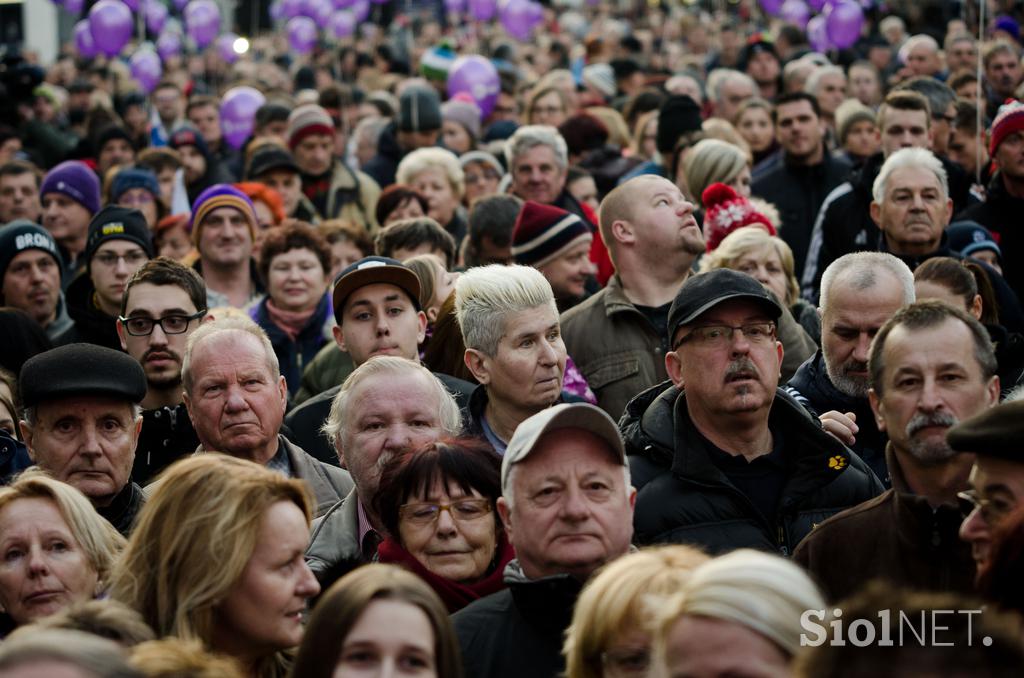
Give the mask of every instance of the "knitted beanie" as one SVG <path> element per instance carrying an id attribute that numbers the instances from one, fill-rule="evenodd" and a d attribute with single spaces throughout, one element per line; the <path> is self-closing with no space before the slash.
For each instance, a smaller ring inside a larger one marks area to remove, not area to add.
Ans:
<path id="1" fill-rule="evenodd" d="M 168 140 L 168 146 L 176 150 L 184 146 L 194 146 L 209 163 L 211 156 L 208 145 L 197 128 L 187 124 L 180 126 L 172 132 Z"/>
<path id="2" fill-rule="evenodd" d="M 155 199 L 159 199 L 161 194 L 158 179 L 152 170 L 140 167 L 133 167 L 120 170 L 112 180 L 110 191 L 110 201 L 115 203 L 129 190 L 137 188 L 145 189 L 152 194 Z"/>
<path id="3" fill-rule="evenodd" d="M 241 191 L 229 184 L 215 184 L 204 191 L 198 196 L 193 205 L 191 219 L 189 223 L 193 243 L 198 244 L 204 220 L 213 210 L 222 207 L 231 207 L 240 211 L 245 217 L 249 225 L 250 235 L 255 243 L 255 235 L 258 221 L 252 201 Z"/>
<path id="4" fill-rule="evenodd" d="M 737 229 L 756 224 L 761 226 L 771 235 L 776 235 L 776 229 L 765 215 L 755 209 L 748 199 L 739 196 L 733 188 L 723 183 L 714 183 L 705 189 L 701 197 L 705 208 L 704 225 L 704 234 L 708 253 L 716 249 L 724 238 Z"/>
<path id="5" fill-rule="evenodd" d="M 408 132 L 426 132 L 440 129 L 442 125 L 441 108 L 439 96 L 435 90 L 427 86 L 421 85 L 411 85 L 403 90 L 399 100 L 399 112 L 397 118 L 397 127 L 399 131 Z"/>
<path id="6" fill-rule="evenodd" d="M 324 135 L 333 136 L 335 130 L 333 120 L 324 108 L 315 104 L 305 104 L 294 109 L 288 117 L 287 138 L 289 148 L 293 150 L 305 138 L 312 135 Z"/>
<path id="7" fill-rule="evenodd" d="M 446 82 L 450 69 L 456 58 L 456 54 L 450 45 L 446 43 L 442 43 L 424 52 L 420 62 L 420 73 L 429 80 L 440 82 Z"/>
<path id="8" fill-rule="evenodd" d="M 538 268 L 554 260 L 576 245 L 593 236 L 589 226 L 576 215 L 551 205 L 528 201 L 523 206 L 517 218 L 513 229 L 511 253 L 515 263 Z"/>
<path id="9" fill-rule="evenodd" d="M 990 154 L 994 156 L 1001 142 L 1010 134 L 1024 130 L 1024 104 L 1013 99 L 1000 107 L 992 125 L 990 148 Z"/>
<path id="10" fill-rule="evenodd" d="M 674 95 L 667 98 L 659 110 L 656 140 L 656 146 L 659 152 L 665 155 L 671 154 L 677 142 L 684 134 L 697 131 L 702 129 L 702 120 L 700 108 L 692 98 L 686 95 Z"/>
<path id="11" fill-rule="evenodd" d="M 59 164 L 47 173 L 41 185 L 39 195 L 44 198 L 48 193 L 61 193 L 82 205 L 92 215 L 100 210 L 100 184 L 97 175 L 82 161 L 70 160 Z"/>
<path id="12" fill-rule="evenodd" d="M 151 259 L 155 254 L 150 229 L 142 213 L 138 209 L 110 205 L 105 207 L 94 216 L 89 225 L 88 236 L 84 253 L 85 261 L 90 262 L 100 246 L 111 240 L 126 240 L 139 245 Z"/>
<path id="13" fill-rule="evenodd" d="M 611 99 L 615 97 L 617 90 L 614 71 L 610 65 L 606 63 L 595 63 L 585 66 L 582 70 L 582 81 L 599 92 L 607 99 Z"/>
<path id="14" fill-rule="evenodd" d="M 840 144 L 844 144 L 848 135 L 852 129 L 854 124 L 865 121 L 875 124 L 877 114 L 854 97 L 845 101 L 836 108 L 835 115 L 837 134 Z"/>
<path id="15" fill-rule="evenodd" d="M 466 129 L 474 140 L 479 139 L 481 123 L 481 111 L 475 103 L 462 99 L 452 99 L 441 106 L 442 117 L 444 121 L 456 122 Z"/>
<path id="16" fill-rule="evenodd" d="M 55 240 L 49 232 L 37 224 L 26 219 L 17 219 L 0 228 L 0 281 L 2 281 L 8 267 L 13 259 L 22 252 L 32 249 L 40 250 L 50 255 L 57 264 L 58 268 L 63 266 Z"/>

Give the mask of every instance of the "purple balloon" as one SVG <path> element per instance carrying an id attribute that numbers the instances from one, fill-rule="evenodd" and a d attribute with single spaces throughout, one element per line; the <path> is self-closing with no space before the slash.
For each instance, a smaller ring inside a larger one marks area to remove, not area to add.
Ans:
<path id="1" fill-rule="evenodd" d="M 500 92 L 500 79 L 496 68 L 489 60 L 479 55 L 468 55 L 458 57 L 453 63 L 449 71 L 447 82 L 447 91 L 450 98 L 460 93 L 467 93 L 474 101 L 481 110 L 482 118 L 487 118 L 493 110 Z"/>
<path id="2" fill-rule="evenodd" d="M 173 0 L 173 4 L 176 10 L 179 12 L 183 11 L 188 4 L 189 0 Z"/>
<path id="3" fill-rule="evenodd" d="M 235 63 L 238 59 L 240 55 L 234 49 L 234 43 L 239 37 L 235 34 L 230 32 L 220 35 L 215 42 L 215 46 L 218 54 L 222 60 L 229 64 Z"/>
<path id="4" fill-rule="evenodd" d="M 84 0 L 64 0 L 63 5 L 66 11 L 74 15 L 80 15 L 82 11 L 84 4 Z"/>
<path id="5" fill-rule="evenodd" d="M 497 7 L 496 0 L 468 0 L 469 10 L 473 18 L 479 21 L 489 21 L 494 17 L 497 12 Z"/>
<path id="6" fill-rule="evenodd" d="M 840 0 L 831 7 L 825 18 L 826 32 L 832 44 L 841 49 L 852 47 L 859 39 L 864 20 L 863 11 L 859 3 L 853 0 Z"/>
<path id="7" fill-rule="evenodd" d="M 292 18 L 288 22 L 286 28 L 290 45 L 293 50 L 301 54 L 307 54 L 311 52 L 316 43 L 317 37 L 317 26 L 315 22 L 308 17 L 302 16 Z"/>
<path id="8" fill-rule="evenodd" d="M 160 59 L 156 52 L 147 48 L 135 52 L 130 59 L 130 68 L 132 75 L 139 83 L 146 93 L 150 93 L 158 84 L 162 75 L 162 67 Z"/>
<path id="9" fill-rule="evenodd" d="M 180 55 L 182 46 L 182 42 L 180 34 L 168 31 L 161 34 L 156 42 L 157 53 L 161 58 L 165 62 L 171 58 Z"/>
<path id="10" fill-rule="evenodd" d="M 808 4 L 810 8 L 813 12 L 821 12 L 825 6 L 828 0 L 808 0 Z"/>
<path id="11" fill-rule="evenodd" d="M 109 57 L 118 55 L 131 38 L 133 30 L 133 19 L 131 11 L 121 0 L 101 0 L 89 11 L 89 26 L 93 41 L 98 50 Z"/>
<path id="12" fill-rule="evenodd" d="M 144 13 L 146 25 L 149 31 L 154 34 L 160 34 L 163 30 L 167 20 L 168 14 L 168 10 L 166 6 L 157 0 L 153 0 L 145 5 L 144 9 Z"/>
<path id="13" fill-rule="evenodd" d="M 327 31 L 335 38 L 341 40 L 349 37 L 354 34 L 356 27 L 356 18 L 352 12 L 346 10 L 336 12 L 330 17 L 326 25 Z"/>
<path id="14" fill-rule="evenodd" d="M 325 26 L 333 13 L 334 8 L 330 0 L 311 0 L 309 4 L 309 8 L 312 13 L 308 16 L 313 19 L 317 26 Z"/>
<path id="15" fill-rule="evenodd" d="M 808 41 L 813 50 L 817 52 L 826 52 L 830 47 L 827 31 L 825 24 L 825 17 L 822 15 L 816 15 L 809 20 L 807 24 L 807 32 Z"/>
<path id="16" fill-rule="evenodd" d="M 370 13 L 370 4 L 369 0 L 354 0 L 350 6 L 352 11 L 355 16 L 358 23 L 362 23 L 366 21 Z"/>
<path id="17" fill-rule="evenodd" d="M 526 42 L 530 39 L 534 22 L 529 0 L 503 0 L 499 10 L 500 21 L 506 32 L 514 38 L 522 42 Z"/>
<path id="18" fill-rule="evenodd" d="M 184 10 L 184 15 L 187 33 L 195 42 L 197 46 L 201 49 L 210 44 L 220 32 L 220 24 L 221 20 L 219 8 L 213 0 L 191 0 Z"/>
<path id="19" fill-rule="evenodd" d="M 263 94 L 254 88 L 246 86 L 233 87 L 224 95 L 220 110 L 222 132 L 225 139 L 232 148 L 239 150 L 253 132 L 255 112 L 266 102 Z"/>
<path id="20" fill-rule="evenodd" d="M 304 5 L 303 0 L 281 0 L 281 14 L 284 19 L 289 19 L 301 15 L 304 10 Z"/>
<path id="21" fill-rule="evenodd" d="M 122 0 L 126 6 L 134 12 L 138 12 L 140 4 L 138 0 Z"/>
<path id="22" fill-rule="evenodd" d="M 760 0 L 760 6 L 765 13 L 770 16 L 778 16 L 784 3 L 784 0 Z"/>
<path id="23" fill-rule="evenodd" d="M 444 4 L 445 8 L 448 13 L 461 14 L 465 12 L 467 8 L 467 0 L 444 0 Z"/>
<path id="24" fill-rule="evenodd" d="M 353 4 L 353 0 L 332 0 L 332 5 L 335 10 L 341 10 L 350 8 Z"/>
<path id="25" fill-rule="evenodd" d="M 803 0 L 785 0 L 779 12 L 779 16 L 785 21 L 796 26 L 801 27 L 805 26 L 810 17 L 810 11 Z"/>
<path id="26" fill-rule="evenodd" d="M 98 51 L 93 39 L 89 26 L 88 20 L 83 19 L 76 23 L 73 29 L 76 48 L 79 54 L 84 58 L 91 58 L 97 55 Z"/>

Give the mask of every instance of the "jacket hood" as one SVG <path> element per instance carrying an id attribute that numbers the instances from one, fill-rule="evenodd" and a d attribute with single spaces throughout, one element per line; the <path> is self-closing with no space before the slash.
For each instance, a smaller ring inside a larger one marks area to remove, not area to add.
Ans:
<path id="1" fill-rule="evenodd" d="M 97 307 L 94 301 L 95 288 L 90 277 L 87 272 L 83 271 L 73 280 L 66 293 L 67 313 L 74 322 L 74 327 L 81 338 L 92 343 L 96 343 L 106 346 L 119 346 L 116 329 L 116 318 L 109 316 Z"/>

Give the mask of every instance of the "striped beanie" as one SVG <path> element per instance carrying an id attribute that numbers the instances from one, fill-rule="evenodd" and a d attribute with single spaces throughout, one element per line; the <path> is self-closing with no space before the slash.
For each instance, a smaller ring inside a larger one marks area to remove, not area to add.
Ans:
<path id="1" fill-rule="evenodd" d="M 100 184 L 96 173 L 83 162 L 75 160 L 70 160 L 58 164 L 47 173 L 40 187 L 39 197 L 44 197 L 49 193 L 61 193 L 82 205 L 92 215 L 100 210 Z"/>
<path id="2" fill-rule="evenodd" d="M 455 52 L 447 42 L 442 43 L 426 51 L 420 61 L 420 73 L 429 80 L 444 83 L 447 79 L 449 71 L 456 58 Z"/>
<path id="3" fill-rule="evenodd" d="M 994 156 L 1001 142 L 1010 134 L 1024 130 L 1024 104 L 1014 100 L 1010 100 L 999 108 L 998 112 L 992 124 L 990 146 L 990 154 Z"/>
<path id="4" fill-rule="evenodd" d="M 247 195 L 230 184 L 215 184 L 202 192 L 195 201 L 192 208 L 192 215 L 189 224 L 193 243 L 198 244 L 203 223 L 206 217 L 214 210 L 221 207 L 231 207 L 237 209 L 245 216 L 249 226 L 250 234 L 254 242 L 257 225 L 257 218 L 253 204 Z"/>
<path id="5" fill-rule="evenodd" d="M 519 213 L 513 229 L 511 253 L 516 264 L 540 267 L 554 260 L 579 243 L 593 237 L 590 227 L 579 217 L 556 206 L 527 201 Z"/>
<path id="6" fill-rule="evenodd" d="M 333 121 L 327 111 L 322 107 L 316 104 L 305 104 L 295 108 L 288 117 L 287 135 L 288 145 L 292 151 L 305 138 L 312 135 L 324 135 L 333 136 L 335 130 Z"/>

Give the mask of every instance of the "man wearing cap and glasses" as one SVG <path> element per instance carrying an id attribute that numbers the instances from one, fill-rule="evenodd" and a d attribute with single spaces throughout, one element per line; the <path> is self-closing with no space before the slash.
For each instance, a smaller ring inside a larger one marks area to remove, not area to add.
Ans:
<path id="1" fill-rule="evenodd" d="M 24 414 L 19 426 L 32 461 L 55 478 L 78 489 L 118 531 L 127 536 L 144 501 L 142 490 L 131 478 L 133 459 L 142 423 L 139 405 L 146 393 L 146 377 L 138 363 L 120 351 L 89 344 L 71 344 L 38 354 L 25 362 L 20 373 L 19 385 Z"/>
<path id="2" fill-rule="evenodd" d="M 970 489 L 957 495 L 965 518 L 960 528 L 960 537 L 970 544 L 973 558 L 979 572 L 988 562 L 991 552 L 994 528 L 1006 517 L 1024 504 L 1024 456 L 1020 442 L 1024 433 L 1024 400 L 1016 400 L 991 407 L 951 428 L 947 435 L 949 446 L 964 456 L 975 455 L 969 478 Z"/>
<path id="3" fill-rule="evenodd" d="M 339 274 L 333 289 L 333 308 L 337 324 L 333 329 L 336 345 L 348 354 L 356 368 L 375 356 L 388 354 L 419 362 L 418 347 L 425 337 L 426 317 L 419 305 L 420 282 L 414 271 L 397 260 L 385 257 L 371 256 L 350 265 Z M 316 458 L 332 464 L 338 464 L 336 452 L 328 439 L 321 434 L 321 427 L 328 417 L 333 400 L 341 388 L 340 384 L 302 403 L 289 414 L 285 421 L 296 443 Z M 466 381 L 442 374 L 436 374 L 461 407 L 465 406 L 474 387 Z"/>
<path id="4" fill-rule="evenodd" d="M 181 378 L 182 361 L 188 338 L 203 320 L 213 319 L 207 314 L 205 284 L 194 270 L 165 257 L 159 257 L 143 265 L 127 283 L 117 324 L 117 330 L 122 348 L 143 367 L 148 390 L 142 401 L 144 426 L 139 441 L 132 473 L 134 479 L 143 485 L 171 463 L 195 450 L 199 441 L 183 401 Z"/>
<path id="5" fill-rule="evenodd" d="M 633 531 L 632 520 L 636 491 L 632 488 L 622 440 L 612 419 L 599 408 L 585 403 L 558 404 L 526 419 L 518 426 L 503 456 L 501 473 L 502 495 L 496 506 L 517 558 L 505 568 L 504 579 L 509 588 L 476 601 L 454 615 L 453 621 L 462 651 L 466 675 L 499 678 L 516 676 L 553 677 L 565 671 L 561 651 L 563 635 L 571 620 L 574 603 L 585 582 L 598 568 L 629 551 Z"/>
<path id="6" fill-rule="evenodd" d="M 966 488 L 972 457 L 958 454 L 947 442 L 947 433 L 958 421 L 996 405 L 1000 393 L 996 359 L 986 329 L 967 313 L 935 300 L 905 306 L 882 326 L 872 344 L 868 362 L 871 387 L 868 393 L 878 428 L 889 436 L 884 456 L 893 487 L 878 498 L 844 512 L 820 525 L 802 542 L 793 557 L 815 577 L 829 601 L 847 598 L 871 579 L 881 579 L 897 587 L 923 590 L 972 592 L 975 570 L 969 547 L 957 537 L 963 517 L 957 505 L 957 493 Z"/>
<path id="7" fill-rule="evenodd" d="M 772 294 L 747 274 L 721 269 L 689 278 L 679 291 L 669 313 L 670 350 L 664 361 L 671 382 L 652 387 L 631 401 L 621 422 L 635 482 L 639 490 L 635 523 L 638 541 L 645 543 L 671 542 L 697 544 L 715 553 L 745 547 L 789 553 L 817 522 L 882 492 L 882 486 L 866 464 L 825 431 L 799 404 L 777 387 L 783 350 L 775 335 L 775 324 L 783 310 Z"/>

